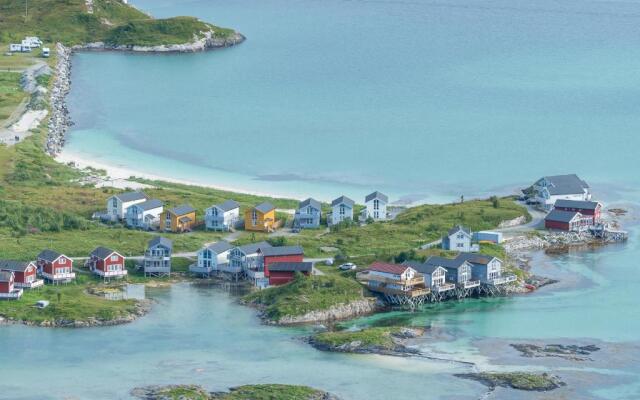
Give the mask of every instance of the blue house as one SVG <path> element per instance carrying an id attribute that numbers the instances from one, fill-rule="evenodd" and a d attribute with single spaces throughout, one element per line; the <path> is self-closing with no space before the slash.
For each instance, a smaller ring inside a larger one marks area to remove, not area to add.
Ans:
<path id="1" fill-rule="evenodd" d="M 468 289 L 479 286 L 479 280 L 473 280 L 473 275 L 472 271 L 473 267 L 471 263 L 463 259 L 455 259 L 433 256 L 426 260 L 425 265 L 435 267 L 439 266 L 445 268 L 446 272 L 447 281 L 454 283 L 458 288 Z"/>
<path id="2" fill-rule="evenodd" d="M 482 254 L 472 253 L 460 253 L 456 258 L 457 261 L 468 261 L 472 266 L 472 275 L 474 280 L 478 280 L 482 283 L 488 285 L 500 285 L 514 281 L 517 279 L 515 275 L 507 274 L 503 274 L 502 266 L 503 261 L 496 257 Z"/>
<path id="3" fill-rule="evenodd" d="M 353 215 L 355 203 L 353 200 L 345 196 L 341 196 L 331 202 L 332 212 L 328 215 L 327 220 L 327 225 L 335 225 L 341 222 L 349 220 L 353 221 Z"/>
<path id="4" fill-rule="evenodd" d="M 311 228 L 315 228 L 319 227 L 322 213 L 321 208 L 321 203 L 313 198 L 308 198 L 300 203 L 294 217 L 294 223 L 293 225 L 294 229 Z"/>

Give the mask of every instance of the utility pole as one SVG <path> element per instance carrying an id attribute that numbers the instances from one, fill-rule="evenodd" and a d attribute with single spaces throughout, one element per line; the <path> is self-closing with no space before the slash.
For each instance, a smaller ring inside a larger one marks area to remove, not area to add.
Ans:
<path id="1" fill-rule="evenodd" d="M 27 22 L 28 18 L 28 0 L 25 0 L 25 22 Z"/>

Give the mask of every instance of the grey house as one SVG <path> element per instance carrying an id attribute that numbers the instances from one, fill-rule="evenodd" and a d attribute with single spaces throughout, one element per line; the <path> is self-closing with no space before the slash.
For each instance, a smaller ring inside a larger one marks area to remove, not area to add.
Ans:
<path id="1" fill-rule="evenodd" d="M 446 250 L 465 252 L 476 251 L 480 249 L 472 246 L 472 238 L 473 236 L 471 230 L 460 225 L 457 225 L 448 231 L 447 235 L 442 237 L 442 248 Z"/>
<path id="2" fill-rule="evenodd" d="M 149 241 L 148 246 L 145 252 L 143 263 L 143 267 L 144 275 L 162 276 L 166 275 L 169 276 L 171 272 L 172 241 L 166 238 L 158 236 Z"/>
<path id="3" fill-rule="evenodd" d="M 293 225 L 294 229 L 313 228 L 319 227 L 322 213 L 321 208 L 321 203 L 313 198 L 309 198 L 299 203 L 299 204 L 294 217 L 294 221 Z"/>
<path id="4" fill-rule="evenodd" d="M 465 260 L 459 259 L 451 259 L 442 257 L 432 256 L 426 260 L 425 265 L 432 266 L 439 266 L 445 268 L 446 272 L 447 281 L 454 283 L 458 288 L 468 289 L 479 286 L 479 280 L 473 280 L 472 264 Z"/>
<path id="5" fill-rule="evenodd" d="M 472 266 L 472 273 L 473 279 L 478 280 L 483 284 L 490 285 L 500 285 L 515 281 L 516 279 L 515 275 L 508 274 L 503 274 L 502 267 L 503 262 L 499 258 L 487 255 L 474 253 L 461 253 L 456 258 L 457 261 L 468 261 Z"/>
<path id="6" fill-rule="evenodd" d="M 205 220 L 206 228 L 212 230 L 226 231 L 233 230 L 236 226 L 240 219 L 239 210 L 240 204 L 233 200 L 228 200 L 220 204 L 212 206 L 205 211 Z"/>
<path id="7" fill-rule="evenodd" d="M 353 220 L 353 215 L 355 203 L 353 200 L 345 196 L 341 196 L 331 202 L 332 212 L 327 218 L 327 225 L 335 225 L 347 220 Z"/>
<path id="8" fill-rule="evenodd" d="M 148 230 L 155 228 L 159 225 L 161 215 L 163 211 L 163 202 L 157 199 L 152 199 L 128 207 L 125 213 L 125 221 L 127 226 L 133 228 Z"/>

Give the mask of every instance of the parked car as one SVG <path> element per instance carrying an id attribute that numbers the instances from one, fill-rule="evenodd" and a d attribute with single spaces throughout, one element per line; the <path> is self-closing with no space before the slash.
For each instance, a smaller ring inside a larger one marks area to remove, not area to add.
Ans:
<path id="1" fill-rule="evenodd" d="M 343 271 L 355 270 L 358 267 L 353 263 L 346 263 L 339 266 L 339 269 Z"/>

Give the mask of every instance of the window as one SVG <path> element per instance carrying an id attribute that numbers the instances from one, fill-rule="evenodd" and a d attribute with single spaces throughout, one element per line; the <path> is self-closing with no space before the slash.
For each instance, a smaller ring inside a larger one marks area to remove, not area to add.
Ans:
<path id="1" fill-rule="evenodd" d="M 374 210 L 379 210 L 379 200 L 377 199 L 375 199 L 373 205 Z"/>
<path id="2" fill-rule="evenodd" d="M 464 244 L 462 243 L 457 243 L 457 247 L 460 248 L 464 247 Z"/>
<path id="3" fill-rule="evenodd" d="M 119 257 L 120 256 L 114 255 L 113 254 L 110 258 L 111 261 L 118 261 Z"/>
<path id="4" fill-rule="evenodd" d="M 346 214 L 346 208 L 344 204 L 342 204 L 340 206 L 339 213 L 342 217 L 343 216 Z"/>
<path id="5" fill-rule="evenodd" d="M 252 224 L 253 226 L 257 225 L 257 221 L 258 217 L 257 215 L 257 211 L 255 209 L 253 210 L 252 211 Z"/>

